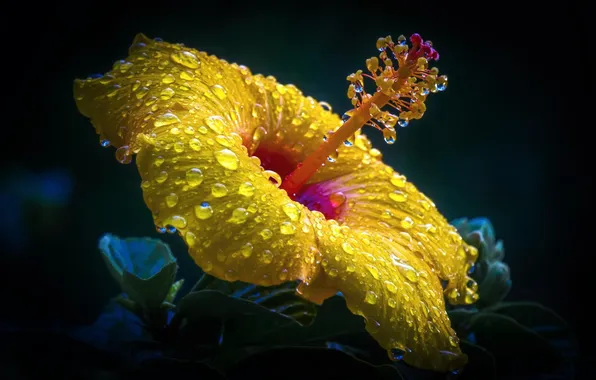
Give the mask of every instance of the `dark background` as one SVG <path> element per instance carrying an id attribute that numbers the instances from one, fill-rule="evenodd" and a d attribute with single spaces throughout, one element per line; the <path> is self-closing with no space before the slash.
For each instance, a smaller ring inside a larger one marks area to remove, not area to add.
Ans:
<path id="1" fill-rule="evenodd" d="M 248 2 L 199 2 L 183 5 L 168 1 L 155 5 L 122 5 L 84 1 L 67 6 L 22 4 L 3 6 L 2 75 L 2 219 L 3 258 L 0 273 L 4 316 L 16 323 L 90 323 L 117 290 L 96 249 L 98 238 L 107 231 L 122 236 L 157 236 L 141 195 L 136 166 L 116 163 L 113 149 L 101 149 L 91 123 L 77 112 L 72 95 L 72 80 L 110 69 L 113 62 L 127 57 L 127 49 L 136 33 L 182 43 L 249 67 L 255 73 L 272 74 L 282 83 L 294 83 L 307 95 L 329 102 L 339 114 L 349 108 L 346 75 L 364 66 L 364 59 L 376 54 L 374 44 L 378 36 L 419 33 L 432 41 L 442 57 L 436 66 L 450 77 L 447 91 L 430 97 L 426 117 L 399 131 L 397 144 L 385 146 L 379 132 L 366 131 L 388 162 L 430 196 L 447 218 L 488 216 L 504 243 L 514 285 L 509 299 L 541 302 L 567 319 L 584 341 L 583 353 L 592 352 L 587 311 L 593 301 L 582 296 L 593 267 L 587 262 L 593 254 L 588 247 L 592 203 L 587 158 L 591 107 L 587 100 L 595 84 L 586 58 L 591 54 L 587 11 L 573 2 L 531 6 L 520 2 L 478 3 L 474 5 L 416 5 L 412 2 L 306 3 L 270 6 Z M 192 279 L 197 273 L 178 237 L 159 235 L 168 241 L 181 261 L 183 277 Z M 51 170 L 62 170 L 68 180 L 52 187 L 53 179 L 39 180 Z M 48 180 L 52 192 L 63 194 L 65 201 L 46 200 Z M 14 190 L 23 180 L 28 191 Z"/>

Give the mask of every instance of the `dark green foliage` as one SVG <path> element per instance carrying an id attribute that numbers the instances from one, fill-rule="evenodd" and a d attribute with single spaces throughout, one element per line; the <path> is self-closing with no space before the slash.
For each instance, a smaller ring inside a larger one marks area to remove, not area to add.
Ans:
<path id="1" fill-rule="evenodd" d="M 297 379 L 314 378 L 412 379 L 417 380 L 455 378 L 464 380 L 483 379 L 570 379 L 574 376 L 572 362 L 576 355 L 574 338 L 567 324 L 552 311 L 536 303 L 509 303 L 501 302 L 511 285 L 507 266 L 500 261 L 503 257 L 502 243 L 495 241 L 492 226 L 484 219 L 455 221 L 466 241 L 478 247 L 480 255 L 476 275 L 480 291 L 487 299 L 473 307 L 453 308 L 448 311 L 453 327 L 460 337 L 462 350 L 469 356 L 469 364 L 459 374 L 443 374 L 420 370 L 399 362 L 392 362 L 384 351 L 364 329 L 364 319 L 349 312 L 341 294 L 326 300 L 322 306 L 311 304 L 295 294 L 296 282 L 273 287 L 262 287 L 239 282 L 229 283 L 204 274 L 186 296 L 176 297 L 183 284 L 182 280 L 175 282 L 176 261 L 165 243 L 148 238 L 124 240 L 108 235 L 102 239 L 101 250 L 112 273 L 124 291 L 93 326 L 68 330 L 72 339 L 62 339 L 67 350 L 106 356 L 105 365 L 84 359 L 85 370 L 120 374 L 127 378 L 145 379 L 151 377 L 218 379 L 271 378 Z M 17 339 L 12 335 L 2 339 Z"/>

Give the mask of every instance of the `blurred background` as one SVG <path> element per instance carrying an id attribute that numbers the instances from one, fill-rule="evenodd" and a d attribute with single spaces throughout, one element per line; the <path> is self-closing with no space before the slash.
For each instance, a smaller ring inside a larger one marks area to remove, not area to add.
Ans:
<path id="1" fill-rule="evenodd" d="M 590 173 L 586 166 L 587 140 L 580 132 L 590 126 L 588 95 L 595 84 L 586 62 L 590 51 L 587 12 L 572 2 L 535 6 L 501 2 L 472 6 L 393 1 L 372 4 L 290 3 L 273 7 L 255 3 L 203 2 L 126 5 L 92 1 L 65 6 L 3 5 L 3 112 L 2 167 L 0 174 L 0 241 L 2 256 L 0 279 L 4 295 L 3 317 L 14 323 L 91 323 L 118 289 L 98 254 L 97 241 L 103 233 L 110 232 L 120 236 L 158 236 L 169 242 L 180 261 L 182 276 L 194 280 L 197 271 L 178 236 L 158 235 L 142 198 L 137 167 L 117 163 L 113 149 L 101 148 L 91 123 L 77 111 L 72 94 L 73 79 L 109 71 L 114 60 L 124 59 L 136 33 L 181 43 L 249 67 L 255 73 L 275 76 L 281 83 L 293 83 L 307 95 L 329 103 L 340 114 L 349 109 L 346 75 L 364 66 L 365 59 L 376 54 L 375 41 L 380 36 L 418 33 L 432 41 L 442 57 L 436 66 L 450 78 L 448 90 L 430 97 L 425 118 L 399 130 L 397 143 L 389 147 L 375 130 L 365 131 L 390 164 L 424 191 L 448 218 L 485 216 L 492 221 L 499 239 L 503 239 L 514 287 L 507 299 L 535 301 L 557 310 L 583 336 L 581 310 L 589 303 L 582 296 L 592 267 L 585 262 L 593 256 L 587 245 L 590 216 Z M 584 355 L 592 349 L 586 340 Z"/>

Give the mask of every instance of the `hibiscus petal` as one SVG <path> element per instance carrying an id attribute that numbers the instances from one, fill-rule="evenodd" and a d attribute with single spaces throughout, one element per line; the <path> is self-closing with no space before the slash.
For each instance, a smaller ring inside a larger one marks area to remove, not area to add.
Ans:
<path id="1" fill-rule="evenodd" d="M 466 274 L 477 258 L 477 250 L 464 242 L 456 230 L 438 211 L 433 202 L 416 188 L 412 183 L 376 158 L 371 157 L 369 148 L 362 144 L 362 149 L 366 151 L 361 163 L 356 155 L 341 155 L 342 164 L 357 168 L 350 173 L 310 185 L 302 192 L 297 200 L 304 204 L 310 205 L 314 201 L 324 205 L 320 200 L 328 199 L 335 194 L 342 194 L 344 205 L 335 209 L 337 219 L 343 224 L 362 230 L 373 230 L 385 237 L 387 241 L 397 242 L 421 259 L 432 269 L 434 275 L 448 282 L 444 293 L 452 304 L 471 304 L 477 300 L 476 283 Z"/>

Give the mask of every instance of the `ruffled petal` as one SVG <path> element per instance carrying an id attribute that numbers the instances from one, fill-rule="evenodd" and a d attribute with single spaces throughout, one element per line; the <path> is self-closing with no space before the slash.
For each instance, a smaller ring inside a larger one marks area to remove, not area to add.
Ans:
<path id="1" fill-rule="evenodd" d="M 350 173 L 316 183 L 306 187 L 297 200 L 313 209 L 318 209 L 326 215 L 331 215 L 330 209 L 335 213 L 334 217 L 343 224 L 364 232 L 374 230 L 388 241 L 398 243 L 424 261 L 431 269 L 434 275 L 447 282 L 444 294 L 452 304 L 471 304 L 477 300 L 477 284 L 466 274 L 477 259 L 477 250 L 463 241 L 456 228 L 449 224 L 436 208 L 435 204 L 402 175 L 380 161 L 380 154 L 376 153 L 371 156 L 371 150 L 363 143 L 360 149 L 366 152 L 359 163 L 356 155 L 347 155 L 340 157 L 343 164 L 358 168 Z M 333 199 L 341 197 L 342 204 L 334 208 Z"/>

